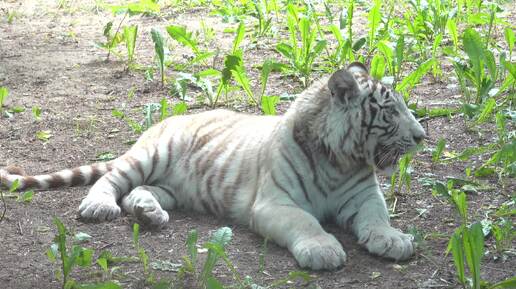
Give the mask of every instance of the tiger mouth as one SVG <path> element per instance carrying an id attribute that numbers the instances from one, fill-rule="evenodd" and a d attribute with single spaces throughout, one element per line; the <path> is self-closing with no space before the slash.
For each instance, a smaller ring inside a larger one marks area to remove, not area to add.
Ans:
<path id="1" fill-rule="evenodd" d="M 381 170 L 389 168 L 396 167 L 397 166 L 400 159 L 403 154 L 407 151 L 402 149 L 398 149 L 394 150 L 392 149 L 390 150 L 379 150 L 379 152 L 375 154 L 375 160 L 374 158 L 375 165 L 377 168 Z"/>

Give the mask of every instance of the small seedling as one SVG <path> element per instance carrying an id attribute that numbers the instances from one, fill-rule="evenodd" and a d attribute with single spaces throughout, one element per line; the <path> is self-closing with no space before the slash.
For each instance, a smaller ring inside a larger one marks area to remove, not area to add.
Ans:
<path id="1" fill-rule="evenodd" d="M 5 87 L 0 87 L 0 118 L 3 117 L 3 106 L 5 102 L 6 101 L 9 94 L 9 90 Z"/>
<path id="2" fill-rule="evenodd" d="M 158 30 L 152 28 L 151 33 L 152 39 L 154 43 L 156 58 L 158 62 L 158 65 L 161 76 L 161 85 L 164 86 L 165 78 L 165 59 L 164 42 L 163 38 L 161 34 Z"/>

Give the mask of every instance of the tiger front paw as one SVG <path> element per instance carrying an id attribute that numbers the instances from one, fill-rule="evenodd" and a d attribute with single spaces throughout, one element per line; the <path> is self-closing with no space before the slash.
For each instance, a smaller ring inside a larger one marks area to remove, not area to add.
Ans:
<path id="1" fill-rule="evenodd" d="M 98 194 L 93 196 L 87 196 L 81 203 L 79 207 L 79 212 L 81 217 L 85 219 L 100 221 L 107 221 L 112 220 L 116 218 L 120 215 L 121 211 L 115 200 L 111 197 L 107 195 L 102 195 Z"/>
<path id="2" fill-rule="evenodd" d="M 342 266 L 346 260 L 346 255 L 339 241 L 331 234 L 326 234 L 324 235 L 320 235 L 310 238 L 304 239 L 296 243 L 292 248 L 292 252 L 301 267 L 305 268 L 309 268 L 313 270 L 333 270 Z"/>
<path id="3" fill-rule="evenodd" d="M 138 220 L 145 225 L 152 227 L 160 228 L 164 226 L 168 222 L 169 218 L 168 213 L 161 208 L 159 205 L 155 206 L 150 206 L 136 205 L 134 209 L 134 213 Z"/>
<path id="4" fill-rule="evenodd" d="M 410 258 L 414 253 L 413 236 L 409 234 L 405 234 L 389 226 L 382 227 L 375 227 L 367 229 L 361 235 L 359 239 L 359 243 L 365 246 L 370 253 L 395 260 L 405 260 Z"/>

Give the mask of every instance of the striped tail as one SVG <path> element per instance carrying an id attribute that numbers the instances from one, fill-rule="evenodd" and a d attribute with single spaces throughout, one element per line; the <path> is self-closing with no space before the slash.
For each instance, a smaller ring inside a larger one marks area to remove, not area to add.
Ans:
<path id="1" fill-rule="evenodd" d="M 10 188 L 17 179 L 19 183 L 18 190 L 35 189 L 40 190 L 44 190 L 62 187 L 77 186 L 93 184 L 97 180 L 112 169 L 112 162 L 106 162 L 104 163 L 94 163 L 96 164 L 82 166 L 71 169 L 66 169 L 49 174 L 30 176 L 25 175 L 22 169 L 14 167 L 9 167 L 0 169 L 0 189 L 2 186 Z"/>

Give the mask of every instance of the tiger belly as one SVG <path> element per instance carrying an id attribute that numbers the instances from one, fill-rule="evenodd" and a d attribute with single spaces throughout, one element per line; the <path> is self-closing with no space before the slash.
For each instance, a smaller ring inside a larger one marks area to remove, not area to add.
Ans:
<path id="1" fill-rule="evenodd" d="M 164 170 L 164 174 L 156 180 L 152 180 L 153 184 L 166 188 L 168 194 L 172 195 L 176 202 L 177 208 L 212 214 L 218 216 L 226 216 L 244 223 L 248 221 L 250 208 L 256 197 L 260 177 L 263 172 L 263 159 L 269 143 L 270 136 L 278 122 L 277 117 L 266 117 L 260 116 L 258 122 L 255 116 L 250 116 L 224 111 L 216 111 L 185 118 L 180 120 L 173 118 L 167 121 L 161 126 L 141 137 L 141 143 L 137 142 L 134 147 L 135 152 L 141 148 L 155 146 L 148 141 L 156 133 L 160 159 L 150 160 L 159 167 L 161 158 L 170 158 L 170 169 Z"/>

